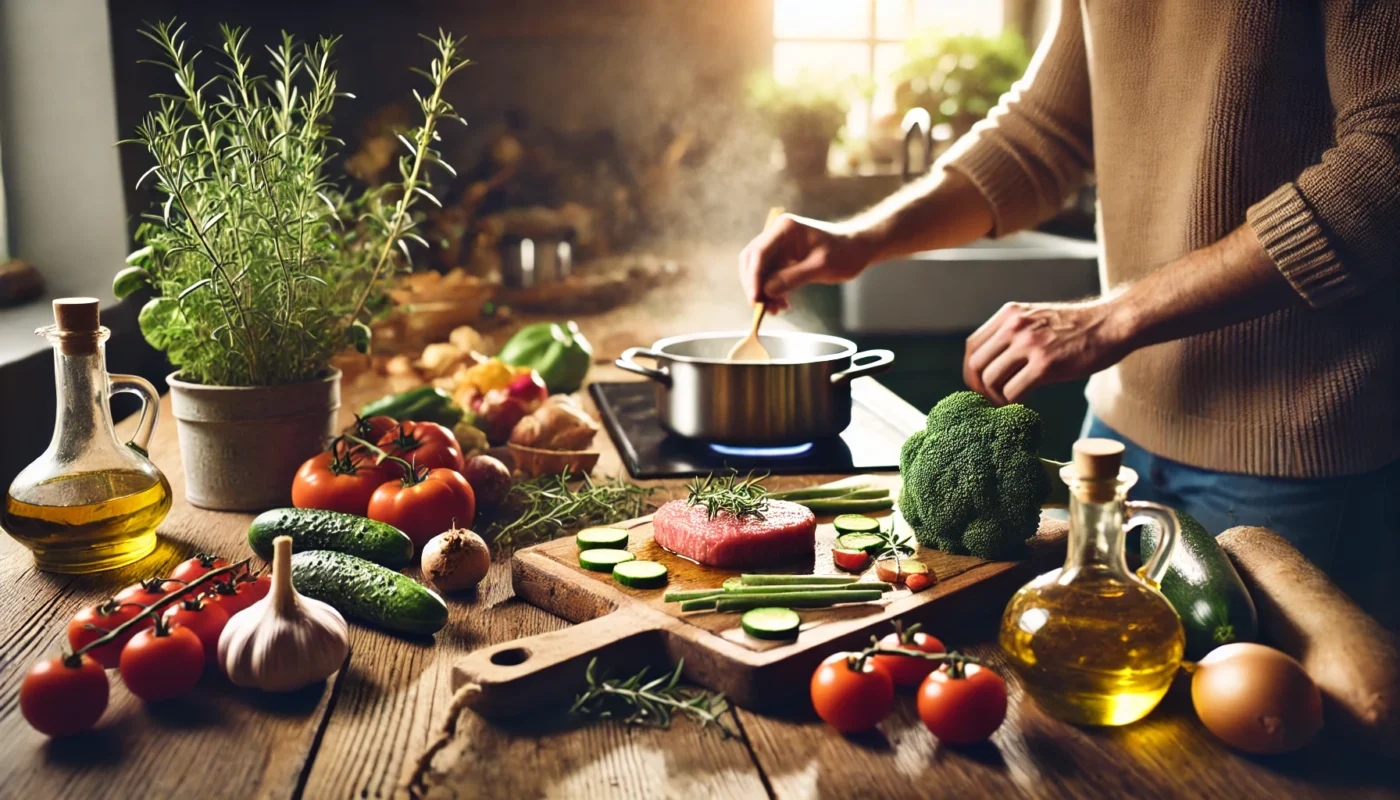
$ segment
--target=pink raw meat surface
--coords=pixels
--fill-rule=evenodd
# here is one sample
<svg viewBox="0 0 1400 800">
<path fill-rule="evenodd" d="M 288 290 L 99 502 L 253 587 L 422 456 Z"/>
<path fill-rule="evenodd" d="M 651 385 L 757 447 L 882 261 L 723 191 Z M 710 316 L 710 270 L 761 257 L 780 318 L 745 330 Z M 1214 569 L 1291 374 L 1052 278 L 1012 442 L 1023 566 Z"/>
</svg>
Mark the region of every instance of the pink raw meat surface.
<svg viewBox="0 0 1400 800">
<path fill-rule="evenodd" d="M 715 519 L 708 519 L 706 507 L 689 505 L 685 500 L 673 500 L 660 507 L 653 517 L 653 539 L 664 548 L 706 565 L 729 568 L 748 568 L 769 566 L 811 557 L 815 546 L 816 520 L 812 511 L 796 503 L 774 500 L 769 502 L 763 519 L 747 516 L 738 519 L 723 510 Z"/>
</svg>

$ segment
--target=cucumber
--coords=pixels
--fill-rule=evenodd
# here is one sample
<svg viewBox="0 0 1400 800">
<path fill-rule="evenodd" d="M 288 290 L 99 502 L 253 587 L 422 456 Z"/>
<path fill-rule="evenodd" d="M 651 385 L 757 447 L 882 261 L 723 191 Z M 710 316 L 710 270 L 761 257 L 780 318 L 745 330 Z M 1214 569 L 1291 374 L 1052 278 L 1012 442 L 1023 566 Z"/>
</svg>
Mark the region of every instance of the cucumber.
<svg viewBox="0 0 1400 800">
<path fill-rule="evenodd" d="M 299 593 L 327 603 L 348 617 L 397 633 L 432 635 L 444 627 L 448 618 L 448 608 L 439 595 L 400 573 L 348 553 L 320 550 L 312 550 L 295 554 L 291 560 L 293 585 Z"/>
<path fill-rule="evenodd" d="M 885 541 L 879 536 L 868 533 L 848 533 L 837 537 L 837 545 L 840 549 L 864 551 L 869 554 L 875 554 L 884 549 Z"/>
<path fill-rule="evenodd" d="M 634 556 L 625 550 L 606 548 L 598 548 L 581 551 L 579 555 L 580 565 L 586 570 L 612 573 L 614 567 L 621 563 L 634 560 Z"/>
<path fill-rule="evenodd" d="M 410 538 L 393 526 L 355 515 L 314 509 L 280 508 L 261 513 L 250 525 L 248 539 L 251 549 L 266 561 L 272 558 L 274 537 L 286 535 L 292 539 L 293 552 L 329 550 L 347 553 L 396 570 L 413 563 L 414 545 Z"/>
<path fill-rule="evenodd" d="M 1177 511 L 1181 527 L 1180 540 L 1161 583 L 1160 590 L 1176 610 L 1181 620 L 1185 634 L 1185 658 L 1196 661 L 1218 646 L 1232 642 L 1249 642 L 1257 640 L 1258 620 L 1255 605 L 1238 573 L 1214 537 L 1193 518 L 1183 512 Z M 1141 528 L 1140 550 L 1144 563 L 1154 553 L 1161 536 L 1155 526 L 1146 525 Z"/>
<path fill-rule="evenodd" d="M 740 622 L 744 631 L 755 638 L 769 640 L 791 640 L 796 639 L 799 631 L 800 621 L 799 615 L 790 609 L 777 607 L 762 607 L 748 610 L 741 617 Z"/>
<path fill-rule="evenodd" d="M 844 514 L 836 517 L 833 523 L 837 531 L 843 534 L 866 533 L 873 533 L 879 530 L 881 524 L 878 520 L 866 516 L 855 514 Z"/>
<path fill-rule="evenodd" d="M 602 548 L 619 549 L 625 549 L 629 539 L 628 531 L 622 529 L 601 527 L 590 527 L 579 531 L 575 537 L 576 542 L 579 550 Z"/>
<path fill-rule="evenodd" d="M 618 563 L 613 567 L 612 572 L 613 578 L 621 584 L 630 588 L 645 589 L 652 589 L 664 587 L 667 582 L 667 567 L 657 562 L 641 560 L 631 560 Z"/>
</svg>

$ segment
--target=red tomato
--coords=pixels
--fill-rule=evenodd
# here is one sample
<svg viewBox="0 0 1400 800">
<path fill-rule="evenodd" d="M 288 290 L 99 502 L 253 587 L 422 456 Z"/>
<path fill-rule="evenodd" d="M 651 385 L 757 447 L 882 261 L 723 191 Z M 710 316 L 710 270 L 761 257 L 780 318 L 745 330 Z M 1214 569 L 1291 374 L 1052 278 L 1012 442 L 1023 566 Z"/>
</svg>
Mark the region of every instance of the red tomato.
<svg viewBox="0 0 1400 800">
<path fill-rule="evenodd" d="M 104 713 L 109 697 L 109 682 L 101 664 L 85 654 L 75 659 L 71 657 L 59 657 L 36 664 L 25 677 L 20 688 L 20 705 L 23 716 L 35 729 L 51 737 L 65 736 L 91 729 Z"/>
<path fill-rule="evenodd" d="M 190 628 L 177 626 L 171 627 L 163 623 L 153 628 L 141 631 L 123 650 L 120 661 L 120 673 L 123 681 L 132 693 L 144 701 L 153 702 L 178 697 L 190 692 L 199 680 L 205 660 L 204 648 L 198 635 Z"/>
<path fill-rule="evenodd" d="M 236 587 L 237 593 L 245 598 L 246 602 L 245 607 L 250 606 L 266 597 L 270 591 L 271 579 L 269 575 L 261 575 L 254 578 L 239 581 Z"/>
<path fill-rule="evenodd" d="M 83 609 L 67 625 L 67 634 L 70 647 L 75 652 L 143 611 L 141 606 L 134 603 L 122 603 L 114 599 L 110 599 L 96 606 Z M 155 623 L 148 618 L 113 641 L 95 648 L 87 654 L 108 670 L 118 667 L 121 649 L 141 629 Z"/>
<path fill-rule="evenodd" d="M 398 421 L 390 417 L 382 415 L 377 415 L 366 418 L 356 417 L 355 422 L 347 429 L 346 433 L 372 443 L 376 443 L 398 425 Z"/>
<path fill-rule="evenodd" d="M 469 528 L 473 521 L 475 509 L 475 497 L 471 486 L 459 472 L 449 469 L 437 468 L 426 472 L 418 471 L 416 475 L 401 481 L 389 481 L 381 485 L 375 492 L 369 503 L 368 514 L 370 519 L 393 525 L 412 539 L 416 548 L 421 548 L 429 539 L 454 527 Z"/>
<path fill-rule="evenodd" d="M 1005 681 L 995 672 L 975 664 L 964 664 L 959 678 L 950 667 L 931 672 L 920 687 L 917 702 L 919 715 L 926 726 L 941 742 L 954 745 L 969 745 L 986 741 L 1003 722 L 1007 709 L 1007 694 Z"/>
<path fill-rule="evenodd" d="M 296 508 L 312 508 L 364 516 L 371 496 L 377 487 L 391 478 L 386 469 L 373 463 L 373 459 L 364 449 L 356 448 L 338 454 L 329 450 L 312 457 L 302 464 L 295 475 L 292 486 L 292 502 Z"/>
<path fill-rule="evenodd" d="M 185 600 L 167 609 L 164 616 L 166 621 L 173 627 L 177 626 L 190 629 L 196 634 L 203 648 L 206 662 L 213 663 L 217 658 L 218 639 L 229 619 L 228 613 L 219 605 L 206 601 L 202 598 L 194 597 Z"/>
<path fill-rule="evenodd" d="M 209 604 L 216 605 L 223 609 L 227 617 L 231 618 L 239 611 L 251 604 L 249 592 L 238 592 L 238 584 L 237 579 L 231 578 L 226 580 L 216 579 L 212 582 L 212 589 L 206 600 Z"/>
<path fill-rule="evenodd" d="M 849 660 L 857 655 L 841 651 L 825 659 L 812 676 L 811 687 L 812 703 L 818 715 L 843 735 L 871 730 L 891 712 L 894 698 L 893 681 L 887 672 L 870 658 L 866 659 L 862 670 L 858 673 L 851 668 Z"/>
<path fill-rule="evenodd" d="M 181 581 L 186 583 L 194 581 L 210 571 L 227 566 L 229 562 L 223 558 L 207 553 L 200 553 L 175 567 L 170 576 L 171 579 Z"/>
<path fill-rule="evenodd" d="M 418 468 L 445 468 L 460 472 L 463 468 L 464 462 L 460 447 L 452 431 L 434 422 L 409 421 L 401 423 L 376 443 L 390 455 L 400 458 Z"/>
<path fill-rule="evenodd" d="M 184 583 L 179 581 L 153 577 L 127 587 L 122 590 L 117 594 L 115 599 L 123 603 L 135 603 L 144 606 L 148 606 L 162 599 L 171 592 L 179 591 L 184 588 Z"/>
<path fill-rule="evenodd" d="M 932 661 L 916 657 L 905 657 L 890 655 L 877 655 L 872 658 L 888 672 L 897 686 L 917 686 L 932 672 L 939 667 L 939 662 Z M 903 635 L 903 640 L 900 632 L 893 632 L 880 639 L 879 646 L 887 648 L 895 648 L 937 654 L 947 652 L 941 640 L 922 632 L 915 631 Z"/>
</svg>

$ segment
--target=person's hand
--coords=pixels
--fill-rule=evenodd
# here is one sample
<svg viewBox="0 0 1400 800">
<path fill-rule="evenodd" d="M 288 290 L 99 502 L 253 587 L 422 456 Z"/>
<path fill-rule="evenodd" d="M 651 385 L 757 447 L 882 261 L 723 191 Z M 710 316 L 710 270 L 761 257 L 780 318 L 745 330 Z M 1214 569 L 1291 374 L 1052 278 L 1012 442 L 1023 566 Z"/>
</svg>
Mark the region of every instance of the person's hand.
<svg viewBox="0 0 1400 800">
<path fill-rule="evenodd" d="M 786 310 L 789 306 L 786 295 L 803 285 L 811 283 L 835 284 L 850 280 L 868 265 L 874 253 L 859 236 L 830 223 L 784 214 L 744 248 L 739 255 L 740 278 L 747 297 L 753 303 L 765 301 L 770 311 Z"/>
<path fill-rule="evenodd" d="M 1008 303 L 967 339 L 963 369 L 965 384 L 998 405 L 1020 401 L 1036 386 L 1084 378 L 1118 362 L 1134 349 L 1124 311 L 1115 297 L 1075 303 Z"/>
</svg>

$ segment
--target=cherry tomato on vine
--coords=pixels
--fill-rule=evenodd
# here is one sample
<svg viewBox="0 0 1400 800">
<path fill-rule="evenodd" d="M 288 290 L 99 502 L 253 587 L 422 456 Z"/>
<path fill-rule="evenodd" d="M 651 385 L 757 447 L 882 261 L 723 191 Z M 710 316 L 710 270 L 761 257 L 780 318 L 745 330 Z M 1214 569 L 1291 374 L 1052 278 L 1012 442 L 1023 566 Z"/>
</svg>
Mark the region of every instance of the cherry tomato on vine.
<svg viewBox="0 0 1400 800">
<path fill-rule="evenodd" d="M 187 583 L 194 581 L 210 571 L 227 566 L 230 562 L 220 557 L 206 553 L 200 553 L 178 565 L 172 571 L 169 578 Z"/>
<path fill-rule="evenodd" d="M 207 601 L 203 598 L 190 597 L 168 608 L 164 614 L 165 621 L 173 627 L 183 627 L 195 632 L 203 648 L 206 662 L 211 663 L 216 660 L 219 638 L 230 617 L 222 606 Z"/>
<path fill-rule="evenodd" d="M 390 417 L 381 415 L 364 418 L 357 416 L 354 423 L 346 430 L 347 434 L 372 443 L 376 443 L 398 425 L 398 421 Z M 349 442 L 342 442 L 341 448 L 348 446 Z"/>
<path fill-rule="evenodd" d="M 38 663 L 25 676 L 20 689 L 20 706 L 24 718 L 38 731 L 52 737 L 66 736 L 88 730 L 96 724 L 107 707 L 109 696 L 109 682 L 102 665 L 87 654 L 79 657 L 63 656 Z"/>
<path fill-rule="evenodd" d="M 169 625 L 162 621 L 152 628 L 144 630 L 135 636 L 122 651 L 120 662 L 120 673 L 123 681 L 131 692 L 143 701 L 152 702 L 178 697 L 190 692 L 199 680 L 205 661 L 204 647 L 195 631 L 186 627 Z"/>
<path fill-rule="evenodd" d="M 220 607 L 226 614 L 230 618 L 251 604 L 249 591 L 239 592 L 237 579 L 231 577 L 227 579 L 213 579 L 211 591 L 206 598 L 207 603 Z"/>
<path fill-rule="evenodd" d="M 436 422 L 408 421 L 400 423 L 378 441 L 377 445 L 390 455 L 400 458 L 418 468 L 446 468 L 460 472 L 464 465 L 464 460 L 458 443 L 452 431 Z"/>
<path fill-rule="evenodd" d="M 976 664 L 958 664 L 954 663 L 929 674 L 919 689 L 917 703 L 919 715 L 927 728 L 942 742 L 954 745 L 969 745 L 986 741 L 1003 723 L 1007 709 L 1007 693 L 1005 681 L 995 672 Z"/>
<path fill-rule="evenodd" d="M 939 667 L 939 663 L 921 658 L 890 655 L 874 655 L 873 660 L 888 672 L 897 686 L 917 686 L 932 672 Z M 879 646 L 885 648 L 895 648 L 934 654 L 946 653 L 946 648 L 940 640 L 928 634 L 912 629 L 908 631 L 898 631 L 888 634 L 880 640 Z"/>
<path fill-rule="evenodd" d="M 157 577 L 153 577 L 127 587 L 118 592 L 115 599 L 124 603 L 136 603 L 144 606 L 148 606 L 162 599 L 171 592 L 178 591 L 184 587 L 184 583 L 180 581 Z"/>
<path fill-rule="evenodd" d="M 132 603 L 123 603 L 114 599 L 109 599 L 95 606 L 80 610 L 67 625 L 67 636 L 70 647 L 75 652 L 143 611 L 142 606 Z M 146 619 L 113 641 L 95 648 L 87 654 L 108 670 L 118 667 L 121 650 L 128 641 L 141 629 L 154 624 L 152 620 Z"/>
<path fill-rule="evenodd" d="M 236 592 L 245 599 L 245 608 L 263 599 L 269 594 L 271 586 L 271 577 L 265 574 L 245 579 L 240 579 L 236 586 Z"/>
<path fill-rule="evenodd" d="M 438 468 L 429 470 L 415 470 L 403 479 L 385 482 L 375 492 L 370 501 L 368 512 L 368 518 L 392 525 L 407 535 L 419 550 L 431 538 L 453 527 L 469 528 L 473 521 L 475 512 L 475 496 L 472 487 L 460 473 L 452 469 Z"/>
<path fill-rule="evenodd" d="M 369 453 L 361 448 L 347 449 L 332 447 L 332 449 L 313 456 L 301 465 L 294 477 L 291 494 L 293 505 L 298 508 L 311 508 L 364 516 L 371 496 L 379 485 L 390 479 L 389 470 L 375 464 Z"/>
<path fill-rule="evenodd" d="M 859 658 L 859 653 L 839 652 L 825 659 L 813 675 L 811 683 L 811 699 L 816 712 L 824 721 L 843 734 L 858 733 L 872 729 L 891 712 L 894 698 L 893 682 L 889 674 L 871 658 L 866 658 L 859 671 L 853 668 L 853 662 Z"/>
</svg>

